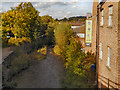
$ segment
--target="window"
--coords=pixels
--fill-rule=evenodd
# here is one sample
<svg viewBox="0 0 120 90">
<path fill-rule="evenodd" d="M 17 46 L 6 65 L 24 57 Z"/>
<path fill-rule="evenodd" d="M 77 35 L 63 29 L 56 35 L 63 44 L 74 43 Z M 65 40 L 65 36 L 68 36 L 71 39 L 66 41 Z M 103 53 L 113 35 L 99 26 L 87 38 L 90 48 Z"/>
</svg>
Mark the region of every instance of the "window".
<svg viewBox="0 0 120 90">
<path fill-rule="evenodd" d="M 101 26 L 103 26 L 103 11 L 105 10 L 102 10 L 101 13 Z"/>
<path fill-rule="evenodd" d="M 101 1 L 103 0 L 99 0 L 99 4 Z"/>
<path fill-rule="evenodd" d="M 102 43 L 100 43 L 100 59 L 102 59 Z"/>
<path fill-rule="evenodd" d="M 113 10 L 113 6 L 109 6 L 109 26 L 112 26 L 112 18 Z"/>
<path fill-rule="evenodd" d="M 108 47 L 108 59 L 107 57 L 108 61 L 107 59 L 108 63 L 107 64 L 110 68 L 110 47 Z"/>
</svg>

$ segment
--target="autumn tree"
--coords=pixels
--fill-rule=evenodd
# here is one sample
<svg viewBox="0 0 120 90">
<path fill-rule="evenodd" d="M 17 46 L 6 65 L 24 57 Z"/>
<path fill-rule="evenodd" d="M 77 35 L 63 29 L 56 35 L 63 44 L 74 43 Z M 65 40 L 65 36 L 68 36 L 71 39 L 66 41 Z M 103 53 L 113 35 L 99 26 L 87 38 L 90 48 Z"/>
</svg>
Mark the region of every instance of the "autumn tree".
<svg viewBox="0 0 120 90">
<path fill-rule="evenodd" d="M 27 38 L 31 39 L 29 40 L 34 40 L 38 38 L 42 35 L 45 34 L 45 30 L 47 29 L 45 24 L 41 21 L 43 21 L 39 15 L 39 13 L 33 6 L 30 2 L 26 3 L 20 3 L 17 7 L 13 8 L 10 9 L 12 10 L 9 10 L 6 12 L 2 14 L 2 27 L 3 37 L 3 41 L 7 41 L 6 37 L 7 35 L 7 33 L 11 36 L 12 40 L 14 37 L 14 40 L 19 41 L 16 39 L 22 39 L 22 37 Z"/>
<path fill-rule="evenodd" d="M 73 38 L 73 34 L 74 35 L 72 30 L 71 29 L 71 25 L 64 23 L 62 23 L 62 22 L 58 24 L 55 29 L 55 37 L 56 43 L 60 48 L 61 49 L 63 50 L 65 47 L 65 46 L 69 44 L 69 40 L 72 36 Z"/>
</svg>

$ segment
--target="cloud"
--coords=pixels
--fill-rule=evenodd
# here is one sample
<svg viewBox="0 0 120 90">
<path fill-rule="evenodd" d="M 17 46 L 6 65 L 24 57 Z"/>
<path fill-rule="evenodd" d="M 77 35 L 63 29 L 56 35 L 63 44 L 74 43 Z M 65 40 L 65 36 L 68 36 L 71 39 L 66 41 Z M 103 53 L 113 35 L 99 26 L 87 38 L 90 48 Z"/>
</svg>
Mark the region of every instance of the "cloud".
<svg viewBox="0 0 120 90">
<path fill-rule="evenodd" d="M 49 8 L 55 5 L 60 6 L 65 6 L 70 5 L 68 3 L 64 2 L 38 2 L 40 3 L 36 3 L 35 6 L 34 4 L 35 8 L 45 8 L 43 9 L 48 8 Z M 54 0 L 54 1 L 55 1 L 56 0 Z"/>
<path fill-rule="evenodd" d="M 70 15 L 71 13 L 71 11 L 69 11 L 65 14 Z"/>
<path fill-rule="evenodd" d="M 14 3 L 13 6 L 14 7 L 18 6 L 20 3 L 21 2 L 17 3 Z"/>
<path fill-rule="evenodd" d="M 73 6 L 71 7 L 73 8 L 77 8 L 79 7 L 75 5 Z"/>
<path fill-rule="evenodd" d="M 91 12 L 92 5 L 91 3 L 77 2 L 77 0 L 76 1 L 72 0 L 68 0 L 72 2 L 67 2 L 67 0 L 61 0 L 65 2 L 57 2 L 60 0 L 48 0 L 53 2 L 44 2 L 46 1 L 42 2 L 32 2 L 33 6 L 41 13 L 39 14 L 40 16 L 47 15 L 52 15 L 54 19 L 55 18 L 61 18 L 68 17 L 86 15 L 87 12 Z M 5 11 L 10 9 L 10 7 L 16 6 L 20 3 L 14 2 L 16 3 L 5 3 L 2 5 Z"/>
</svg>

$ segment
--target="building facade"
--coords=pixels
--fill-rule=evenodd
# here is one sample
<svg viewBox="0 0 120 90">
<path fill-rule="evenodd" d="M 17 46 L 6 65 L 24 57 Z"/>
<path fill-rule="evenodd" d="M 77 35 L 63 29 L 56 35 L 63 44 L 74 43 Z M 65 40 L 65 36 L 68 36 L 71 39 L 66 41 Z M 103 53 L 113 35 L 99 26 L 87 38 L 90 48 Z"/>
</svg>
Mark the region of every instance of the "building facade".
<svg viewBox="0 0 120 90">
<path fill-rule="evenodd" d="M 84 24 L 80 26 L 71 26 L 72 30 L 73 30 L 77 40 L 78 39 L 81 41 L 83 53 L 85 50 L 85 25 Z"/>
<path fill-rule="evenodd" d="M 113 88 L 117 88 L 120 86 L 116 85 L 119 83 L 120 83 L 120 40 L 120 23 L 119 25 L 120 19 L 120 8 L 119 10 L 120 4 L 117 2 L 109 2 L 108 0 L 104 0 L 104 2 L 99 3 L 99 13 L 98 20 L 99 20 L 98 24 L 99 28 L 97 29 L 98 31 L 98 38 L 96 38 L 100 41 L 98 43 L 99 47 L 98 58 L 97 63 L 98 63 L 97 67 L 98 75 L 98 85 L 99 89 L 101 87 Z M 116 84 L 114 83 L 118 83 Z"/>
<path fill-rule="evenodd" d="M 89 46 L 85 45 L 85 52 L 88 53 L 86 52 L 91 52 L 95 54 L 96 54 L 96 37 L 97 23 L 97 8 L 98 2 L 95 1 L 97 0 L 93 0 L 93 8 L 92 17 L 86 20 L 87 21 L 88 20 L 92 20 L 92 32 L 91 37 L 92 35 L 91 40 L 91 45 Z M 86 30 L 87 32 L 87 27 Z M 86 35 L 85 34 L 85 36 L 86 36 Z M 86 44 L 86 41 L 85 42 Z"/>
</svg>

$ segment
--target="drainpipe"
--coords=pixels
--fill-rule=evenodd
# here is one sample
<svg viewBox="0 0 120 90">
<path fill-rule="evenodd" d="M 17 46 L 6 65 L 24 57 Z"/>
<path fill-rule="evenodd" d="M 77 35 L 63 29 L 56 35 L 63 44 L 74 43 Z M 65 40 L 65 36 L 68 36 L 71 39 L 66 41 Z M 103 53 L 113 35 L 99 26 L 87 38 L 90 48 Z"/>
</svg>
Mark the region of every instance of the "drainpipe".
<svg viewBox="0 0 120 90">
<path fill-rule="evenodd" d="M 106 1 L 107 0 L 102 0 L 102 2 L 100 2 L 97 6 L 97 24 L 96 37 L 96 71 L 97 83 L 98 85 L 99 72 L 99 12 L 102 7 Z"/>
<path fill-rule="evenodd" d="M 97 10 L 97 24 L 96 37 L 96 71 L 97 83 L 98 86 L 98 79 L 99 75 L 98 77 L 99 73 L 99 8 L 100 10 L 99 5 L 98 3 Z"/>
</svg>

